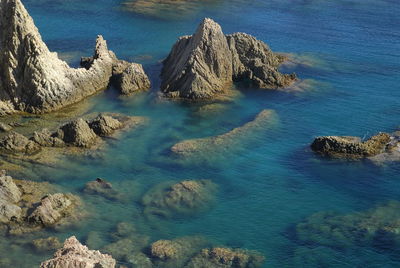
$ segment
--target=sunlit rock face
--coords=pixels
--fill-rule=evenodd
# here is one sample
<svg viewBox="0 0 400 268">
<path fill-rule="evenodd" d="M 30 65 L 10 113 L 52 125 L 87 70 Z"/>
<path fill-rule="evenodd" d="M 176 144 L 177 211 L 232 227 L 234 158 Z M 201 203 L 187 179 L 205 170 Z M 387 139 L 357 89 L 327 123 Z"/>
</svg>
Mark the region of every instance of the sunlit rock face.
<svg viewBox="0 0 400 268">
<path fill-rule="evenodd" d="M 174 45 L 168 57 L 164 60 L 162 72 L 161 76 L 162 80 L 161 89 L 167 97 L 177 98 L 198 99 L 210 99 L 223 92 L 229 90 L 233 81 L 251 81 L 253 85 L 259 88 L 275 89 L 288 86 L 296 80 L 296 75 L 281 74 L 277 69 L 282 62 L 282 57 L 275 55 L 265 43 L 247 34 L 239 33 L 228 35 L 224 35 L 221 26 L 211 19 L 205 18 L 192 36 L 183 36 Z"/>
</svg>

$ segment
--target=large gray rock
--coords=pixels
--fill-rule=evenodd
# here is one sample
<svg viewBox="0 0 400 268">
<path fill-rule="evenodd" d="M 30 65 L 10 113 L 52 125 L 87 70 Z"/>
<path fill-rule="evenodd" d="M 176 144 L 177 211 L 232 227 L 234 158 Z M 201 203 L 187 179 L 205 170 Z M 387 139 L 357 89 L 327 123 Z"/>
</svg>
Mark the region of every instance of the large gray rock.
<svg viewBox="0 0 400 268">
<path fill-rule="evenodd" d="M 0 5 L 0 48 L 1 52 L 0 57 L 0 114 L 12 113 L 16 110 L 38 113 L 53 110 L 78 101 L 106 87 L 112 74 L 112 67 L 115 60 L 115 55 L 107 49 L 107 44 L 101 36 L 97 36 L 95 52 L 90 68 L 70 68 L 67 63 L 59 59 L 56 53 L 51 53 L 43 41 L 32 19 L 20 0 L 1 0 Z"/>
<path fill-rule="evenodd" d="M 91 121 L 89 123 L 90 128 L 94 131 L 94 133 L 100 136 L 107 136 L 112 134 L 116 130 L 121 129 L 124 125 L 119 120 L 107 115 L 103 115 L 101 114 Z"/>
<path fill-rule="evenodd" d="M 21 200 L 21 192 L 14 182 L 10 176 L 6 176 L 3 171 L 0 175 L 0 223 L 6 223 L 10 222 L 14 218 L 19 218 L 21 214 L 22 210 L 19 206 L 15 205 Z"/>
<path fill-rule="evenodd" d="M 163 63 L 163 68 L 161 76 L 162 80 L 161 89 L 167 96 L 196 99 L 203 98 L 210 98 L 216 94 L 225 91 L 232 81 L 232 56 L 228 46 L 227 40 L 220 26 L 211 19 L 205 19 L 200 25 L 193 36 L 182 36 L 173 47 L 169 55 Z"/>
<path fill-rule="evenodd" d="M 0 140 L 0 152 L 10 154 L 34 154 L 40 151 L 40 146 L 36 143 L 30 140 L 26 137 L 16 132 L 11 132 L 11 133 L 4 137 Z"/>
<path fill-rule="evenodd" d="M 217 23 L 210 19 L 206 18 L 200 25 L 194 35 L 181 37 L 173 47 L 169 55 L 163 63 L 163 67 L 161 76 L 162 80 L 161 89 L 167 97 L 175 97 L 197 99 L 211 98 L 217 94 L 226 91 L 233 81 L 246 80 L 252 81 L 254 85 L 260 88 L 269 88 L 273 89 L 287 86 L 297 79 L 294 74 L 290 75 L 281 74 L 277 69 L 283 59 L 274 54 L 264 42 L 260 41 L 249 35 L 240 33 L 225 36 L 222 31 L 221 27 Z"/>
<path fill-rule="evenodd" d="M 54 255 L 54 258 L 41 263 L 40 268 L 106 268 L 115 268 L 116 262 L 110 255 L 104 254 L 98 251 L 93 250 L 89 250 L 86 246 L 83 245 L 73 236 L 65 240 L 63 248 L 59 249 Z"/>
<path fill-rule="evenodd" d="M 93 130 L 90 127 L 87 122 L 80 118 L 76 120 L 66 124 L 60 128 L 60 138 L 66 143 L 71 144 L 75 146 L 82 147 L 90 147 L 95 141 L 97 137 Z"/>
<path fill-rule="evenodd" d="M 151 85 L 150 81 L 148 77 L 144 71 L 142 64 L 132 63 L 127 62 L 121 60 L 116 63 L 113 68 L 113 80 L 115 85 L 120 91 L 124 95 L 128 95 L 134 92 L 145 90 L 149 89 Z"/>
</svg>

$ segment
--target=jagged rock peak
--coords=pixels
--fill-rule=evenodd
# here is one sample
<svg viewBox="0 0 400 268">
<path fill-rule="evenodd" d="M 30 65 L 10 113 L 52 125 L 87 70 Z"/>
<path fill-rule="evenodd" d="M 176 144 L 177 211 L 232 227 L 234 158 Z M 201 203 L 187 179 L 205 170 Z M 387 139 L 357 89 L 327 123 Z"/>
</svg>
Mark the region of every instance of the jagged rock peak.
<svg viewBox="0 0 400 268">
<path fill-rule="evenodd" d="M 290 85 L 296 78 L 295 74 L 289 75 L 279 73 L 278 68 L 282 61 L 282 58 L 275 55 L 265 43 L 247 34 L 241 33 L 237 33 L 229 35 L 224 35 L 220 25 L 211 19 L 205 18 L 197 29 L 193 36 L 184 36 L 179 39 L 173 47 L 169 55 L 163 63 L 161 90 L 169 97 L 176 97 L 196 99 L 207 98 L 211 98 L 217 94 L 229 89 L 230 84 L 234 81 L 247 80 L 251 81 L 256 87 L 273 89 Z"/>
<path fill-rule="evenodd" d="M 114 268 L 117 262 L 109 255 L 103 254 L 99 251 L 95 250 L 90 250 L 85 246 L 78 241 L 74 235 L 65 241 L 63 248 L 59 249 L 54 255 L 54 258 L 41 263 L 40 268 L 74 267 L 97 268 L 99 267 L 106 268 Z"/>
</svg>

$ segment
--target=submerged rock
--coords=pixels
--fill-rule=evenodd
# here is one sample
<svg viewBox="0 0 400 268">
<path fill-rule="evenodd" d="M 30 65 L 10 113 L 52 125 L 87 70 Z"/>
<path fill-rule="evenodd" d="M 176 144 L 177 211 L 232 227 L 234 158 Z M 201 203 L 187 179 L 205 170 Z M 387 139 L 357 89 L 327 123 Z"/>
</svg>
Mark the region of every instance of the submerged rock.
<svg viewBox="0 0 400 268">
<path fill-rule="evenodd" d="M 61 247 L 62 247 L 62 243 L 59 241 L 57 237 L 47 237 L 49 238 L 44 238 L 36 239 L 32 241 L 32 245 L 36 251 L 43 252 L 48 251 L 55 250 Z"/>
<path fill-rule="evenodd" d="M 386 133 L 381 133 L 376 135 L 365 141 L 361 141 L 361 139 L 357 137 L 339 136 L 331 136 L 317 137 L 313 142 L 311 146 L 312 150 L 321 154 L 333 157 L 356 158 L 361 158 L 374 156 L 384 152 L 391 141 L 391 136 Z"/>
<path fill-rule="evenodd" d="M 95 195 L 100 195 L 112 200 L 118 200 L 122 198 L 122 195 L 112 187 L 112 184 L 103 179 L 99 178 L 96 179 L 96 180 L 88 182 L 85 186 L 84 191 L 85 193 Z"/>
<path fill-rule="evenodd" d="M 125 61 L 120 61 L 114 65 L 113 72 L 113 79 L 114 83 L 123 95 L 128 95 L 134 92 L 144 90 L 148 90 L 151 85 L 150 81 L 148 77 L 145 73 L 141 64 L 134 63 L 130 63 Z"/>
<path fill-rule="evenodd" d="M 204 249 L 187 264 L 184 268 L 194 268 L 198 267 L 211 268 L 254 268 L 261 267 L 266 259 L 262 255 L 257 252 L 253 251 L 248 251 L 240 249 L 235 249 L 216 247 L 217 248 Z"/>
<path fill-rule="evenodd" d="M 172 146 L 171 151 L 177 155 L 186 156 L 197 155 L 203 153 L 219 151 L 224 150 L 232 147 L 239 142 L 241 138 L 245 137 L 250 134 L 254 133 L 256 130 L 265 128 L 269 125 L 274 122 L 275 117 L 275 113 L 270 110 L 263 110 L 251 121 L 247 123 L 242 126 L 235 128 L 228 132 L 220 135 L 204 138 L 185 140 L 176 144 Z"/>
<path fill-rule="evenodd" d="M 65 240 L 63 248 L 59 249 L 54 255 L 53 259 L 51 259 L 41 263 L 40 268 L 74 267 L 97 268 L 115 268 L 116 262 L 110 255 L 104 254 L 98 251 L 93 250 L 89 250 L 86 246 L 83 245 L 73 236 Z"/>
<path fill-rule="evenodd" d="M 217 187 L 211 180 L 200 180 L 196 181 L 192 180 L 187 180 L 172 185 L 170 184 L 162 184 L 155 187 L 148 192 L 143 198 L 142 202 L 145 207 L 145 214 L 158 215 L 168 217 L 173 216 L 173 214 L 191 214 L 207 207 L 214 198 Z"/>
<path fill-rule="evenodd" d="M 285 75 L 280 73 L 277 68 L 283 60 L 273 53 L 266 44 L 249 35 L 240 33 L 225 36 L 222 31 L 221 27 L 217 23 L 210 19 L 204 19 L 193 36 L 182 36 L 173 47 L 169 55 L 163 63 L 163 67 L 161 76 L 162 80 L 161 89 L 167 97 L 175 97 L 195 99 L 200 99 L 211 98 L 218 94 L 227 90 L 233 81 L 248 80 L 254 82 L 254 85 L 260 88 L 277 88 L 287 86 L 297 79 L 295 75 Z"/>
<path fill-rule="evenodd" d="M 334 248 L 341 248 L 354 247 L 354 245 L 365 246 L 370 246 L 379 248 L 392 250 L 397 249 L 400 244 L 400 203 L 395 200 L 384 205 L 376 207 L 367 211 L 351 213 L 352 214 L 342 215 L 332 212 L 322 212 L 314 214 L 296 226 L 296 236 L 298 240 L 309 245 L 314 245 L 328 246 Z"/>
<path fill-rule="evenodd" d="M 91 95 L 100 90 L 106 89 L 112 76 L 112 69 L 117 61 L 115 54 L 108 50 L 106 42 L 102 36 L 97 36 L 94 56 L 82 61 L 83 68 L 74 69 L 69 67 L 67 63 L 59 59 L 56 53 L 51 53 L 43 41 L 32 19 L 20 0 L 3 0 L 0 5 L 0 48 L 2 52 L 0 56 L 0 75 L 2 79 L 0 83 L 0 115 L 9 114 L 18 111 L 37 113 L 52 111 L 81 100 L 86 97 Z"/>
</svg>

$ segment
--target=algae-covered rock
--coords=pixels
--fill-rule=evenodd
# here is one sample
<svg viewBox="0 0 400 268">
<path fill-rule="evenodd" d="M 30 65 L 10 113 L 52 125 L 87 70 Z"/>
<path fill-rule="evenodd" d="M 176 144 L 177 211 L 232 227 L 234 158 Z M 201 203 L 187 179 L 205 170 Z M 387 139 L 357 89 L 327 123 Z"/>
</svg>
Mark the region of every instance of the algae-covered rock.
<svg viewBox="0 0 400 268">
<path fill-rule="evenodd" d="M 32 241 L 32 245 L 36 251 L 41 252 L 43 252 L 55 250 L 61 247 L 62 247 L 62 243 L 59 241 L 57 237 L 47 237 L 49 238 L 44 238 L 36 239 Z"/>
<path fill-rule="evenodd" d="M 41 263 L 40 268 L 65 268 L 69 267 L 100 268 L 114 268 L 117 262 L 110 255 L 104 254 L 98 251 L 93 250 L 89 250 L 86 246 L 82 245 L 74 236 L 69 238 L 64 242 L 64 246 L 55 253 L 53 259 L 51 259 Z"/>
<path fill-rule="evenodd" d="M 84 193 L 95 195 L 99 195 L 111 200 L 119 200 L 123 197 L 121 193 L 120 193 L 112 187 L 112 184 L 103 179 L 99 178 L 96 179 L 96 180 L 88 182 L 85 186 L 84 191 Z"/>
<path fill-rule="evenodd" d="M 380 133 L 376 135 L 365 141 L 361 141 L 361 139 L 357 137 L 341 136 L 329 136 L 317 137 L 313 142 L 311 146 L 312 150 L 321 154 L 334 157 L 355 158 L 361 158 L 374 156 L 381 153 L 385 151 L 387 146 L 391 140 L 391 136 L 386 133 Z"/>
<path fill-rule="evenodd" d="M 0 153 L 10 154 L 14 154 L 31 155 L 37 153 L 41 150 L 40 146 L 36 143 L 30 140 L 24 136 L 16 132 L 12 132 L 1 139 L 0 140 Z"/>
<path fill-rule="evenodd" d="M 156 186 L 152 189 L 143 197 L 142 202 L 145 207 L 145 214 L 156 215 L 167 217 L 171 217 L 175 214 L 191 214 L 208 207 L 214 198 L 217 187 L 211 180 L 187 180 L 174 184 L 161 184 Z"/>
</svg>

